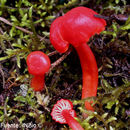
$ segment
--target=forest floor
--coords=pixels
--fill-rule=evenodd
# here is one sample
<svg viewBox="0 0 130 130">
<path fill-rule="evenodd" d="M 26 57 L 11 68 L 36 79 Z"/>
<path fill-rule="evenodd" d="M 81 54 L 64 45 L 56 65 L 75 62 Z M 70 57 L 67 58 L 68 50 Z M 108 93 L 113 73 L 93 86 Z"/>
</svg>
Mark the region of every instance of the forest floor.
<svg viewBox="0 0 130 130">
<path fill-rule="evenodd" d="M 85 130 L 126 130 L 130 129 L 130 118 L 129 120 L 130 112 L 129 104 L 130 90 L 130 17 L 130 7 L 127 0 L 54 0 L 36 0 L 38 1 L 30 0 L 0 0 L 0 130 L 9 129 L 13 128 L 17 129 L 54 130 L 66 130 L 70 129 L 68 125 L 56 123 L 52 118 L 50 114 L 55 103 L 62 98 L 72 101 L 77 116 L 77 120 Z M 63 15 L 70 10 L 78 6 L 82 6 L 90 8 L 97 12 L 105 19 L 106 19 L 107 25 L 105 29 L 100 35 L 96 35 L 91 38 L 88 43 L 94 54 L 97 62 L 99 73 L 99 78 L 97 96 L 94 100 L 94 108 L 95 112 L 87 111 L 84 106 L 84 100 L 81 100 L 82 86 L 82 72 L 80 62 L 77 54 L 74 48 L 72 46 L 66 53 L 62 54 L 55 51 L 49 40 L 50 35 L 50 26 L 54 19 Z M 48 55 L 51 60 L 51 69 L 45 76 L 45 83 L 46 85 L 44 90 L 40 92 L 34 92 L 30 87 L 30 81 L 32 77 L 28 72 L 26 61 L 27 55 L 31 52 L 37 50 L 41 51 Z M 87 117 L 83 117 L 83 113 L 87 113 Z"/>
</svg>

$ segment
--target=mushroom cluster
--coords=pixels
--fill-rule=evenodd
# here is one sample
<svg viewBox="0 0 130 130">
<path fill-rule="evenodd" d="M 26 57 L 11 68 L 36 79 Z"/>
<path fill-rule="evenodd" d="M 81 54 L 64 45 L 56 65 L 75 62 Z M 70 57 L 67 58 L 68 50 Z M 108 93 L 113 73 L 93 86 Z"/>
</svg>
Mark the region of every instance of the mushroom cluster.
<svg viewBox="0 0 130 130">
<path fill-rule="evenodd" d="M 86 44 L 93 35 L 98 34 L 105 29 L 106 23 L 107 22 L 103 19 L 95 17 L 95 15 L 99 15 L 96 12 L 91 9 L 84 7 L 77 7 L 69 11 L 63 16 L 56 18 L 51 25 L 50 32 L 50 40 L 53 46 L 58 52 L 63 53 L 67 51 L 69 47 L 69 44 L 72 44 L 76 50 L 78 54 L 81 64 L 83 76 L 83 78 L 82 99 L 84 99 L 88 97 L 92 97 L 96 96 L 97 92 L 98 80 L 98 70 L 96 60 L 89 46 Z M 42 52 L 40 51 L 36 51 L 31 53 L 27 56 L 27 61 L 28 69 L 29 73 L 33 75 L 34 76 L 31 81 L 31 86 L 35 91 L 39 91 L 43 90 L 44 86 L 44 78 L 45 74 L 49 69 L 51 64 L 50 61 L 49 57 Z M 68 100 L 60 99 L 62 100 L 57 101 L 52 110 L 51 115 L 54 120 L 62 124 L 67 124 L 74 130 L 84 130 L 81 126 L 74 118 L 76 115 L 75 111 L 73 110 L 73 106 L 71 102 Z M 93 111 L 92 101 L 85 101 L 85 106 L 87 110 L 89 110 Z"/>
</svg>

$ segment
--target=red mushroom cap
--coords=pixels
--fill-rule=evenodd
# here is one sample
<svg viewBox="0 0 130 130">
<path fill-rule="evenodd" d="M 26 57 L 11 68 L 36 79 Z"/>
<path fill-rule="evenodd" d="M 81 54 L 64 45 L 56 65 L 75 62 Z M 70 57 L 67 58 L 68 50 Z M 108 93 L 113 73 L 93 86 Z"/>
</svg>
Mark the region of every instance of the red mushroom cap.
<svg viewBox="0 0 130 130">
<path fill-rule="evenodd" d="M 62 53 L 66 52 L 68 50 L 69 44 L 68 42 L 64 40 L 61 34 L 61 30 L 63 19 L 62 21 L 63 17 L 60 17 L 55 20 L 54 21 L 51 25 L 50 32 L 50 40 L 52 44 L 56 50 Z"/>
<path fill-rule="evenodd" d="M 67 123 L 63 115 L 62 114 L 63 111 L 65 110 L 69 111 L 69 112 L 72 117 L 76 117 L 76 114 L 74 110 L 73 109 L 72 101 L 71 103 L 69 100 L 62 99 L 58 101 L 57 102 L 54 106 L 51 113 L 52 118 L 57 122 L 61 123 L 62 124 L 66 124 Z"/>
<path fill-rule="evenodd" d="M 27 60 L 28 70 L 30 74 L 35 75 L 44 75 L 49 69 L 51 64 L 50 61 L 49 57 L 47 55 L 40 51 L 33 51 L 35 52 L 31 52 L 27 57 Z"/>
<path fill-rule="evenodd" d="M 96 33 L 98 34 L 105 29 L 106 22 L 105 20 L 100 18 L 97 18 L 93 15 L 97 14 L 96 12 L 91 9 L 84 7 L 77 7 L 67 12 L 64 16 L 60 17 L 55 20 L 54 21 L 51 25 L 50 34 L 50 40 L 52 44 L 56 50 L 62 53 L 66 51 L 68 48 L 68 43 L 70 43 L 76 47 L 83 43 L 87 42 L 91 36 L 92 36 Z"/>
<path fill-rule="evenodd" d="M 65 40 L 72 44 L 72 45 L 77 46 L 88 41 L 89 41 L 90 37 L 94 35 L 96 33 L 98 34 L 105 29 L 105 27 L 106 23 L 104 19 L 98 18 L 97 19 L 94 15 L 98 14 L 97 13 L 91 9 L 84 7 L 77 7 L 68 12 L 64 15 L 64 24 L 62 26 L 61 32 Z"/>
</svg>

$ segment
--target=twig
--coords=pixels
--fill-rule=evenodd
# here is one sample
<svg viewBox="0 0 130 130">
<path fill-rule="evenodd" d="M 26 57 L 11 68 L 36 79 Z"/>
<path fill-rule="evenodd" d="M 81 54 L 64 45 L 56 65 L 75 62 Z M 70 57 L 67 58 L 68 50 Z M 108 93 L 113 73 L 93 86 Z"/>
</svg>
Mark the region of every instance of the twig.
<svg viewBox="0 0 130 130">
<path fill-rule="evenodd" d="M 14 27 L 22 31 L 31 35 L 33 35 L 33 32 L 30 31 L 21 27 L 17 26 Z M 2 17 L 0 17 L 0 21 L 1 21 L 11 26 L 15 26 L 13 24 L 4 18 Z M 42 36 L 38 35 L 37 36 L 37 37 L 43 40 L 45 40 Z"/>
<path fill-rule="evenodd" d="M 0 28 L 0 32 L 3 36 L 4 33 L 1 27 Z"/>
<path fill-rule="evenodd" d="M 4 123 L 8 124 L 8 119 L 7 116 L 8 118 L 7 113 L 7 105 L 9 98 L 10 97 L 7 97 L 4 104 L 4 122 L 2 123 L 6 124 Z"/>
<path fill-rule="evenodd" d="M 116 15 L 115 13 L 114 15 L 108 16 L 98 15 L 94 15 L 95 17 L 100 18 L 107 20 L 110 20 L 115 19 L 121 21 L 127 21 L 128 20 L 128 16 L 120 14 Z"/>
<path fill-rule="evenodd" d="M 46 55 L 50 56 L 54 55 L 58 53 L 57 51 L 54 51 L 49 53 Z"/>
<path fill-rule="evenodd" d="M 19 8 L 12 7 L 8 6 L 5 6 L 5 4 L 2 8 L 8 9 L 19 10 L 19 9 Z M 29 10 L 31 8 L 20 8 L 21 9 L 24 10 Z M 1 7 L 1 3 L 0 5 Z"/>
<path fill-rule="evenodd" d="M 47 74 L 55 67 L 59 64 L 71 53 L 72 49 L 71 47 L 65 54 L 56 61 L 55 62 L 51 64 L 51 67 L 48 73 Z"/>
<path fill-rule="evenodd" d="M 110 18 L 108 16 L 98 15 L 95 14 L 94 16 L 98 18 L 103 18 L 101 19 L 109 20 Z"/>
<path fill-rule="evenodd" d="M 71 88 L 76 84 L 81 81 L 82 81 L 82 77 L 81 79 L 77 80 L 70 85 L 69 87 Z"/>
</svg>

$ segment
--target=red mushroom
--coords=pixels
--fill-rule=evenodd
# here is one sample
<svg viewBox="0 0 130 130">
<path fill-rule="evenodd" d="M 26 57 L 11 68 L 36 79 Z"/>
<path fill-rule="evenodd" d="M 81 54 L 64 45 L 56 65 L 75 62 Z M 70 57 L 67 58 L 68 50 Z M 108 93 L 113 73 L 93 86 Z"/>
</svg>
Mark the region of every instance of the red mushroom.
<svg viewBox="0 0 130 130">
<path fill-rule="evenodd" d="M 35 52 L 31 52 L 27 57 L 27 64 L 29 73 L 33 75 L 34 76 L 31 81 L 31 87 L 34 88 L 35 91 L 39 91 L 43 90 L 45 81 L 44 80 L 44 76 L 47 71 L 48 73 L 49 68 L 50 70 L 50 65 L 51 65 L 49 57 L 47 55 L 40 51 L 33 51 Z"/>
<path fill-rule="evenodd" d="M 73 130 L 84 130 L 81 126 L 74 118 L 75 116 L 76 118 L 76 114 L 74 110 L 73 109 L 73 105 L 71 101 L 62 99 L 58 101 L 57 102 L 54 106 L 51 113 L 52 118 L 57 122 L 58 122 L 62 124 L 68 124 L 72 129 Z"/>
<path fill-rule="evenodd" d="M 73 45 L 75 48 L 79 56 L 81 64 L 83 75 L 83 82 L 82 95 L 82 99 L 89 97 L 91 97 L 96 96 L 98 83 L 98 70 L 95 58 L 91 50 L 87 44 L 85 43 L 89 41 L 90 37 L 97 33 L 98 34 L 105 29 L 106 22 L 105 20 L 100 18 L 95 18 L 97 17 L 93 16 L 98 14 L 94 11 L 88 8 L 84 7 L 76 7 L 65 14 L 65 15 L 58 18 L 51 24 L 50 33 L 50 40 L 55 49 L 61 53 L 62 53 L 66 52 L 69 46 L 69 43 Z M 91 110 L 93 110 L 93 107 L 91 105 L 92 101 L 88 102 L 86 100 L 85 105 L 86 109 Z"/>
</svg>

